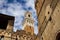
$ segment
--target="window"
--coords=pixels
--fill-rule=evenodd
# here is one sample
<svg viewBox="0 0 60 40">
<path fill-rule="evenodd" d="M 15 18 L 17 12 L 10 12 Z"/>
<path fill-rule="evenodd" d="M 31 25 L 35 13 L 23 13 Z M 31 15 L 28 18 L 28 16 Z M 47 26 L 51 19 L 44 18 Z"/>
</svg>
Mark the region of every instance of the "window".
<svg viewBox="0 0 60 40">
<path fill-rule="evenodd" d="M 53 19 L 50 17 L 49 20 L 50 21 Z"/>
<path fill-rule="evenodd" d="M 17 37 L 16 40 L 18 40 Z"/>
<path fill-rule="evenodd" d="M 43 36 L 42 39 L 43 40 Z"/>
<path fill-rule="evenodd" d="M 34 40 L 32 38 L 29 40 Z"/>
<path fill-rule="evenodd" d="M 50 13 L 48 10 L 48 15 Z"/>
</svg>

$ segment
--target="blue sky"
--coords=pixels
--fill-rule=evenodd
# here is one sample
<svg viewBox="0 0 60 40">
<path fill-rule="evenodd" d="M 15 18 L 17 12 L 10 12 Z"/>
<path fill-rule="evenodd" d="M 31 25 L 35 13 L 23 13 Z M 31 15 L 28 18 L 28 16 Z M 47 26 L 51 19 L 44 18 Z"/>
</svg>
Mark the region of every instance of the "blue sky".
<svg viewBox="0 0 60 40">
<path fill-rule="evenodd" d="M 37 34 L 38 32 L 38 28 L 37 30 L 38 26 L 37 28 L 38 24 L 37 18 L 36 14 L 35 5 L 35 0 L 0 0 L 0 13 L 7 14 L 5 15 L 10 15 L 15 17 L 14 28 L 13 27 L 14 31 L 18 30 L 22 30 L 22 26 L 23 28 L 22 23 L 22 22 L 24 19 L 24 15 L 26 11 L 30 11 L 32 14 L 32 16 L 35 22 L 34 23 L 34 33 Z"/>
</svg>

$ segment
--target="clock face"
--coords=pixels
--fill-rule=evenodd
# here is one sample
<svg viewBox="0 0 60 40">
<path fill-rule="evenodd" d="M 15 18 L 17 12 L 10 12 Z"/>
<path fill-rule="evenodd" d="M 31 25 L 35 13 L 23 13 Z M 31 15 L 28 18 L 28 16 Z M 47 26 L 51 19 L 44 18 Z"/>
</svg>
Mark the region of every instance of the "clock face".
<svg viewBox="0 0 60 40">
<path fill-rule="evenodd" d="M 27 16 L 30 17 L 30 15 Z"/>
<path fill-rule="evenodd" d="M 26 12 L 25 17 L 31 18 L 32 17 L 32 13 L 30 12 Z"/>
</svg>

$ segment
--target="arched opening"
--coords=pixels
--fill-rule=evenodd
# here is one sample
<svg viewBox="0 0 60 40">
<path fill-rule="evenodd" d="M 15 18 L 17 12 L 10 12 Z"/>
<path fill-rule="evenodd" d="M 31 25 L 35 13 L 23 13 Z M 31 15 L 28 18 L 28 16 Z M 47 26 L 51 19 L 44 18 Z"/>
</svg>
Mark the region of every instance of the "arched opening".
<svg viewBox="0 0 60 40">
<path fill-rule="evenodd" d="M 56 40 L 60 40 L 60 33 L 58 33 L 56 37 Z"/>
</svg>

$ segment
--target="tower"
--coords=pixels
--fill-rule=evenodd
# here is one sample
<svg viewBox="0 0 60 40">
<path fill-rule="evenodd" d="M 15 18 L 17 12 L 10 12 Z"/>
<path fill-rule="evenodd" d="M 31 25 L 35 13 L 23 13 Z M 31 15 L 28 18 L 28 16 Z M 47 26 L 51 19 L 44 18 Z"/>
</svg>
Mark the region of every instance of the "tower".
<svg viewBox="0 0 60 40">
<path fill-rule="evenodd" d="M 24 30 L 29 33 L 33 35 L 34 31 L 34 21 L 32 17 L 32 13 L 27 11 L 25 14 L 25 18 L 23 24 L 23 30 Z"/>
</svg>

